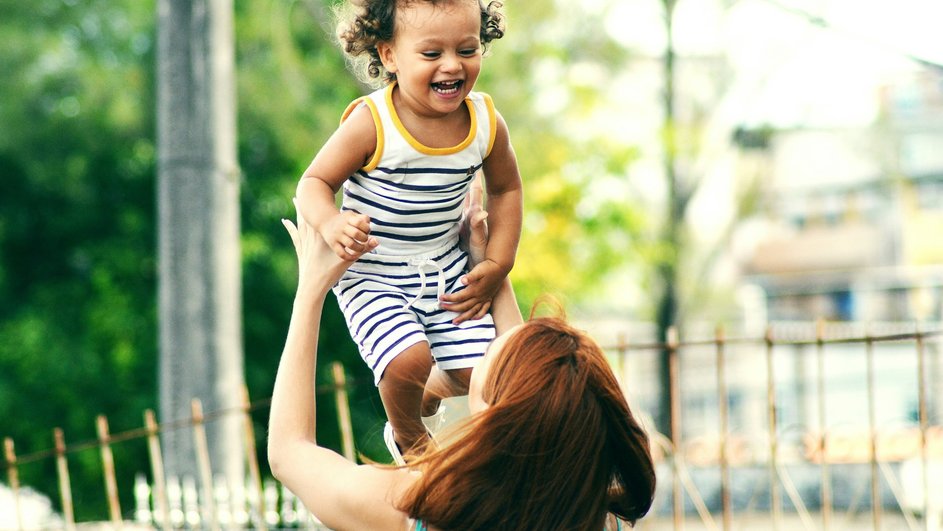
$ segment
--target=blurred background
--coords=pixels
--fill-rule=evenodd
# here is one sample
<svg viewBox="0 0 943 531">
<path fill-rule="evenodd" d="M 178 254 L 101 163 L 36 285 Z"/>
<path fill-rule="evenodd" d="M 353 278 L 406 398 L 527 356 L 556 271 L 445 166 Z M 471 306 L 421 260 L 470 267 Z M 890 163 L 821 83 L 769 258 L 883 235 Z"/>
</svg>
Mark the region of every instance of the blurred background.
<svg viewBox="0 0 943 531">
<path fill-rule="evenodd" d="M 525 185 L 524 234 L 512 278 L 524 313 L 545 292 L 563 300 L 570 317 L 620 357 L 627 343 L 661 344 L 673 325 L 685 339 L 710 339 L 719 324 L 734 335 L 762 338 L 769 324 L 798 327 L 814 338 L 816 320 L 848 325 L 853 336 L 865 338 L 874 322 L 934 331 L 943 319 L 943 45 L 939 29 L 943 4 L 934 0 L 506 0 L 507 36 L 491 45 L 476 89 L 490 93 L 509 126 Z M 23 455 L 53 448 L 52 428 L 62 428 L 68 444 L 96 440 L 95 416 L 106 415 L 114 432 L 140 427 L 144 409 L 159 409 L 160 359 L 158 157 L 158 3 L 153 0 L 0 0 L 0 431 Z M 331 4 L 328 0 L 244 0 L 229 6 L 233 17 L 234 97 L 241 289 L 219 303 L 239 310 L 241 350 L 234 361 L 248 389 L 263 472 L 266 410 L 290 312 L 296 269 L 293 251 L 279 219 L 294 215 L 290 200 L 300 174 L 333 130 L 345 106 L 365 89 L 348 70 L 332 35 Z M 931 345 L 929 366 L 917 378 L 913 346 L 887 354 L 875 422 L 940 424 L 943 399 L 938 345 Z M 353 434 L 357 450 L 370 459 L 387 460 L 381 434 L 383 411 L 371 380 L 333 303 L 326 312 L 319 364 L 341 363 L 347 375 Z M 616 359 L 631 399 L 660 434 L 671 433 L 668 355 L 658 348 L 635 365 Z M 865 372 L 862 345 L 835 354 L 822 378 L 833 383 L 829 423 L 838 427 L 867 423 L 855 413 Z M 77 452 L 68 456 L 77 520 L 94 520 L 108 514 L 99 453 Z M 806 363 L 788 359 L 777 370 L 795 406 L 779 410 L 784 422 L 807 427 L 805 398 Z M 19 481 L 50 498 L 50 510 L 62 511 L 53 459 L 38 459 L 19 470 Z M 130 501 L 136 472 L 149 474 L 146 445 L 134 442 L 115 453 L 119 492 Z M 680 410 L 690 415 L 685 434 L 718 429 L 702 404 L 716 400 L 718 389 L 693 382 Z M 743 433 L 759 429 L 760 390 L 738 394 Z M 340 449 L 342 434 L 333 408 L 320 409 L 319 440 Z M 764 369 L 744 363 L 731 385 L 746 384 Z M 922 384 L 929 381 L 925 407 L 918 406 Z M 330 370 L 323 369 L 318 380 L 332 385 Z"/>
</svg>

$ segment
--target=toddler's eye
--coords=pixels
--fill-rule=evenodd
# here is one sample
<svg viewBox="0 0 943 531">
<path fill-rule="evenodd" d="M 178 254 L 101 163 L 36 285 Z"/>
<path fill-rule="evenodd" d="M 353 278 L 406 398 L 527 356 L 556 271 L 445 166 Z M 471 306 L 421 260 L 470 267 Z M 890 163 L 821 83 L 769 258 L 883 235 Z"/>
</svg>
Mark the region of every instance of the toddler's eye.
<svg viewBox="0 0 943 531">
<path fill-rule="evenodd" d="M 478 48 L 471 48 L 467 49 L 459 50 L 459 55 L 466 57 L 471 57 L 477 54 L 478 52 Z"/>
<path fill-rule="evenodd" d="M 440 56 L 440 52 L 432 51 L 428 51 L 424 52 L 421 52 L 421 55 L 426 58 L 430 59 L 434 59 L 439 57 Z"/>
</svg>

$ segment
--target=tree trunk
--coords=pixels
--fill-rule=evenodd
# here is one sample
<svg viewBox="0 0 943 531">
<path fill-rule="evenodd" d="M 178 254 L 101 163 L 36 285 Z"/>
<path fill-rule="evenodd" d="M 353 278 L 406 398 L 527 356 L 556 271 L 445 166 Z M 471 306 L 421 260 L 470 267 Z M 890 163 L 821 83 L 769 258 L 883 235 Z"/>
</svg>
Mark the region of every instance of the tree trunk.
<svg viewBox="0 0 943 531">
<path fill-rule="evenodd" d="M 157 103 L 159 294 L 159 390 L 161 422 L 190 418 L 190 400 L 199 397 L 206 413 L 237 406 L 244 381 L 241 314 L 241 274 L 239 200 L 239 174 L 236 152 L 233 0 L 158 0 Z M 241 482 L 243 458 L 238 417 L 229 414 L 207 425 L 213 472 Z M 188 428 L 164 432 L 162 439 L 167 474 L 181 476 L 196 474 L 192 431 Z"/>
</svg>

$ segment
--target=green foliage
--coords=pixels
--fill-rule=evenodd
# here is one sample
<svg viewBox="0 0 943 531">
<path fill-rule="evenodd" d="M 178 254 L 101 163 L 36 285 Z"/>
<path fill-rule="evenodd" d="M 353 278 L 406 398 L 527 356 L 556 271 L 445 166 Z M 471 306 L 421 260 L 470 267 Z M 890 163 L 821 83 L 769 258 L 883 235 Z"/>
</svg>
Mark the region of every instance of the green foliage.
<svg viewBox="0 0 943 531">
<path fill-rule="evenodd" d="M 0 43 L 0 67 L 4 72 L 0 110 L 0 169 L 3 180 L 0 209 L 0 414 L 3 435 L 13 438 L 20 452 L 42 450 L 52 446 L 52 427 L 63 427 L 68 442 L 94 438 L 94 415 L 107 412 L 113 427 L 140 426 L 142 410 L 154 406 L 156 354 L 153 177 L 153 106 L 140 103 L 153 101 L 152 4 L 145 2 L 42 2 L 3 3 Z M 23 481 L 55 494 L 51 460 L 25 469 Z M 86 466 L 84 457 L 74 465 L 78 492 L 101 472 Z M 119 470 L 135 470 L 146 455 L 139 450 L 117 454 Z M 101 513 L 101 495 L 77 506 L 79 518 Z"/>
<path fill-rule="evenodd" d="M 639 157 L 634 148 L 614 143 L 586 117 L 604 111 L 606 87 L 569 72 L 594 71 L 611 80 L 626 65 L 630 54 L 603 31 L 603 11 L 589 12 L 572 3 L 540 2 L 505 2 L 508 25 L 506 37 L 493 43 L 484 63 L 478 87 L 494 96 L 496 105 L 508 123 L 525 186 L 524 224 L 520 252 L 512 275 L 521 305 L 526 311 L 537 297 L 547 292 L 578 306 L 601 295 L 601 278 L 632 263 L 636 240 L 645 223 L 628 186 L 627 169 Z M 565 99 L 553 113 L 539 106 L 540 96 L 553 93 Z"/>
</svg>

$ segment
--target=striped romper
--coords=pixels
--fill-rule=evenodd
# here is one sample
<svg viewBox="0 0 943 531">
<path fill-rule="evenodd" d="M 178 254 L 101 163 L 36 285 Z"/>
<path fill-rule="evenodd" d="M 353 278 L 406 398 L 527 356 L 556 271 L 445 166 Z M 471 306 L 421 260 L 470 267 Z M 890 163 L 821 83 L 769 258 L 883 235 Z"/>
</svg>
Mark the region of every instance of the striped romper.
<svg viewBox="0 0 943 531">
<path fill-rule="evenodd" d="M 430 148 L 417 141 L 404 127 L 397 115 L 392 102 L 393 84 L 352 102 L 343 115 L 342 122 L 357 106 L 366 105 L 372 114 L 377 134 L 376 152 L 366 165 L 348 178 L 344 185 L 342 210 L 352 210 L 370 217 L 371 234 L 380 244 L 352 265 L 336 285 L 334 291 L 352 336 L 364 360 L 372 370 L 376 385 L 390 361 L 407 348 L 421 341 L 428 343 L 437 367 L 443 370 L 473 367 L 496 332 L 491 315 L 454 325 L 450 323 L 458 314 L 438 307 L 438 296 L 463 289 L 458 279 L 466 271 L 467 255 L 458 245 L 458 235 L 464 200 L 476 171 L 480 169 L 494 142 L 496 115 L 489 95 L 472 92 L 465 100 L 472 120 L 469 134 L 459 145 L 447 148 Z"/>
</svg>

